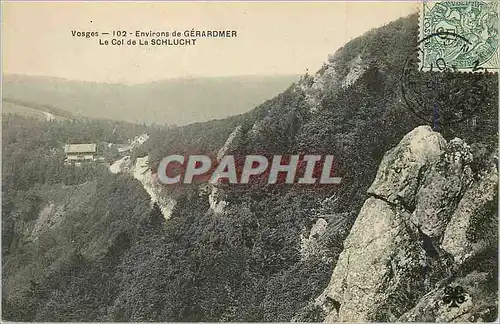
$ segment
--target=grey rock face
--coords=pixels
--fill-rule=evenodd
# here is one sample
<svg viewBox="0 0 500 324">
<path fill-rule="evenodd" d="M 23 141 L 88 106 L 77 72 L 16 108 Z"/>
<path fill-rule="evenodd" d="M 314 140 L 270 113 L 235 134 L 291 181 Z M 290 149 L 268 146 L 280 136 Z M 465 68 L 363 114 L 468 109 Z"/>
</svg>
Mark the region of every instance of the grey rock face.
<svg viewBox="0 0 500 324">
<path fill-rule="evenodd" d="M 410 215 L 402 209 L 397 209 L 382 200 L 371 197 L 365 203 L 344 245 L 344 249 L 334 270 L 330 284 L 321 297 L 323 305 L 331 301 L 333 305 L 339 305 L 337 309 L 330 309 L 326 311 L 330 314 L 325 318 L 327 322 L 343 321 L 362 322 L 377 319 L 379 310 L 386 310 L 390 320 L 396 319 L 397 313 L 392 313 L 391 307 L 393 302 L 387 298 L 390 291 L 412 285 L 411 281 L 418 278 L 404 278 L 403 273 L 414 273 L 415 277 L 420 277 L 421 270 L 426 264 L 424 251 L 421 246 L 413 245 L 416 230 L 406 220 Z"/>
<path fill-rule="evenodd" d="M 406 322 L 421 321 L 427 321 L 448 322 L 455 321 L 462 322 L 468 319 L 465 315 L 470 311 L 473 305 L 473 300 L 471 295 L 467 293 L 464 294 L 466 301 L 460 304 L 455 308 L 451 308 L 442 301 L 444 294 L 444 289 L 435 289 L 424 296 L 418 304 L 410 311 L 399 318 L 398 321 Z"/>
<path fill-rule="evenodd" d="M 457 263 L 461 264 L 466 261 L 471 257 L 480 253 L 485 249 L 498 243 L 498 224 L 490 224 L 497 219 L 498 183 L 497 152 L 490 157 L 490 163 L 482 170 L 479 173 L 471 185 L 464 194 L 457 207 L 454 211 L 444 233 L 441 245 L 443 249 L 452 255 Z M 485 224 L 490 226 L 481 234 L 475 233 L 475 228 L 479 224 Z"/>
<path fill-rule="evenodd" d="M 494 304 L 496 299 L 496 293 L 493 298 L 485 296 L 481 291 L 487 290 L 488 283 L 488 274 L 474 271 L 449 283 L 449 286 L 454 287 L 460 286 L 468 289 L 463 295 L 464 301 L 461 303 L 457 303 L 452 307 L 443 301 L 443 297 L 446 295 L 445 288 L 441 287 L 437 287 L 429 292 L 421 298 L 417 305 L 403 315 L 397 320 L 401 322 L 483 322 L 489 313 L 495 313 L 493 309 L 484 305 L 488 303 Z"/>
<path fill-rule="evenodd" d="M 210 209 L 215 215 L 219 215 L 223 214 L 226 207 L 228 203 L 224 199 L 224 190 L 220 188 L 217 184 L 209 184 L 210 192 L 209 199 Z M 240 144 L 241 139 L 242 135 L 242 126 L 238 125 L 229 136 L 225 143 L 219 150 L 217 154 L 217 162 L 220 162 L 222 158 L 226 155 L 230 155 Z"/>
<path fill-rule="evenodd" d="M 237 126 L 229 136 L 224 145 L 219 150 L 217 154 L 217 161 L 221 162 L 219 161 L 223 158 L 222 157 L 228 154 L 233 150 L 237 148 L 240 143 L 241 138 L 242 134 L 242 128 L 241 126 Z"/>
<path fill-rule="evenodd" d="M 411 218 L 414 223 L 419 227 L 424 234 L 434 239 L 441 237 L 444 231 L 453 211 L 464 192 L 472 180 L 472 172 L 470 166 L 473 158 L 468 145 L 461 140 L 456 138 L 450 142 L 439 162 L 431 166 L 424 176 L 415 196 L 416 206 Z"/>
<path fill-rule="evenodd" d="M 492 217 L 492 211 L 496 212 L 496 205 L 498 182 L 497 155 L 493 154 L 479 167 L 470 147 L 460 139 L 455 139 L 447 143 L 440 134 L 432 131 L 430 127 L 421 126 L 406 135 L 395 148 L 386 153 L 381 163 L 375 180 L 368 191 L 370 197 L 365 202 L 345 242 L 328 286 L 315 302 L 322 309 L 326 322 L 346 321 L 351 322 L 380 321 L 447 321 L 468 320 L 472 311 L 479 309 L 470 293 L 467 297 L 467 301 L 451 311 L 437 301 L 442 299 L 444 286 L 459 275 L 455 272 L 463 263 L 497 242 L 493 233 L 489 239 L 473 237 L 479 224 L 489 230 L 496 217 Z M 464 279 L 461 284 L 473 291 L 473 283 Z"/>
<path fill-rule="evenodd" d="M 302 260 L 304 260 L 314 255 L 322 256 L 325 260 L 325 255 L 328 251 L 321 246 L 320 239 L 324 235 L 327 230 L 328 222 L 323 218 L 318 218 L 315 224 L 311 228 L 308 236 L 301 235 L 301 247 L 300 251 Z"/>
</svg>

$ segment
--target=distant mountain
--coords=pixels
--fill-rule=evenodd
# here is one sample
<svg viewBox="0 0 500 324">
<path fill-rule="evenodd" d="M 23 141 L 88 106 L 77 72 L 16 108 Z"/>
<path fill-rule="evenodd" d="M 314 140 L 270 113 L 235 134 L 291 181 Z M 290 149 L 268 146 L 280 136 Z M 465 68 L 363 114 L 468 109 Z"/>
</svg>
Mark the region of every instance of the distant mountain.
<svg viewBox="0 0 500 324">
<path fill-rule="evenodd" d="M 98 83 L 68 80 L 59 78 L 19 75 L 3 75 L 3 97 L 15 102 L 19 101 L 39 105 L 48 105 L 68 112 L 76 117 L 105 118 L 132 122 L 180 125 L 223 118 L 249 111 L 257 105 L 283 91 L 292 83 L 299 80 L 299 75 L 242 76 L 228 77 L 171 79 L 134 85 Z"/>
</svg>

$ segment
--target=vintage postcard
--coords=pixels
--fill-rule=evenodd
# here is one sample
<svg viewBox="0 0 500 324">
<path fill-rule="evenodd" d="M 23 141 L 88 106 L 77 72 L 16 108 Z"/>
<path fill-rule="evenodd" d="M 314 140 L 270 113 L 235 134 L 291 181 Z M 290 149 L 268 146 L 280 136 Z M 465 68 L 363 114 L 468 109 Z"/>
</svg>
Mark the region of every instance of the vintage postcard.
<svg viewBox="0 0 500 324">
<path fill-rule="evenodd" d="M 2 183 L 2 322 L 498 322 L 498 127 L 499 7 L 497 1 L 303 1 L 249 2 L 110 1 L 2 1 Z"/>
</svg>

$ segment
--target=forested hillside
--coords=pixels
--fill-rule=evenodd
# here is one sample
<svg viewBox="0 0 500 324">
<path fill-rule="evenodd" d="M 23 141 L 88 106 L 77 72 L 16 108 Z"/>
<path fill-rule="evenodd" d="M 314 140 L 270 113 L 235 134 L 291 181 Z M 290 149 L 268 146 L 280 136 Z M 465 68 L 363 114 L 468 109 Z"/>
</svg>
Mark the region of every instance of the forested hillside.
<svg viewBox="0 0 500 324">
<path fill-rule="evenodd" d="M 343 178 L 341 185 L 306 190 L 293 186 L 219 186 L 219 200 L 226 202 L 223 212 L 215 212 L 210 205 L 210 188 L 194 186 L 178 195 L 170 220 L 164 219 L 158 206 L 149 207 L 147 195 L 138 182 L 126 175 L 111 175 L 97 168 L 80 178 L 70 170 L 34 176 L 59 164 L 57 154 L 50 149 L 71 136 L 92 140 L 117 135 L 111 128 L 85 133 L 89 125 L 27 120 L 21 117 L 4 118 L 3 123 L 3 319 L 25 321 L 270 321 L 321 321 L 325 316 L 311 305 L 327 286 L 345 240 L 360 210 L 384 154 L 398 143 L 404 135 L 425 122 L 410 111 L 401 91 L 402 78 L 409 57 L 416 57 L 418 18 L 413 15 L 372 31 L 346 44 L 314 75 L 306 75 L 283 92 L 247 113 L 224 119 L 180 127 L 147 129 L 151 138 L 133 153 L 133 157 L 149 156 L 152 170 L 165 155 L 190 153 L 215 155 L 238 125 L 242 127 L 228 154 L 329 154 L 335 156 L 335 172 Z M 497 146 L 498 78 L 497 74 L 461 74 L 453 76 L 440 72 L 419 72 L 413 61 L 416 78 L 433 77 L 444 82 L 452 78 L 455 86 L 475 84 L 488 90 L 484 100 L 464 103 L 477 106 L 473 114 L 458 123 L 447 125 L 429 121 L 448 140 L 459 137 L 469 143 L 475 152 L 488 152 Z M 444 116 L 452 117 L 457 94 L 439 97 Z M 419 97 L 423 104 L 432 104 L 435 97 L 430 87 Z M 325 224 L 319 236 L 310 231 L 318 228 Z M 144 131 L 137 129 L 130 132 L 136 134 Z M 123 132 L 123 138 L 134 137 Z"/>
</svg>

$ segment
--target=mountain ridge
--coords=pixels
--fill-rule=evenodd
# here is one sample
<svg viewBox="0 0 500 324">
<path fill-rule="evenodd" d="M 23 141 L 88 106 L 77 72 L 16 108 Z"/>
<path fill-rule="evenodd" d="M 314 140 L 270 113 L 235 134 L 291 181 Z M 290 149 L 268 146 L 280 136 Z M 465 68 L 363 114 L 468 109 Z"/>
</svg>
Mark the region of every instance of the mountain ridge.
<svg viewBox="0 0 500 324">
<path fill-rule="evenodd" d="M 14 73 L 3 73 L 2 77 L 13 80 L 14 79 L 31 79 L 48 80 L 64 82 L 71 82 L 87 84 L 94 84 L 111 85 L 132 87 L 138 85 L 142 85 L 172 81 L 172 82 L 185 80 L 226 79 L 236 79 L 257 78 L 259 79 L 273 77 L 300 77 L 302 74 L 287 73 L 270 75 L 248 74 L 223 75 L 219 76 L 197 76 L 197 75 L 177 77 L 158 79 L 147 81 L 136 82 L 132 83 L 116 82 L 92 81 L 87 80 L 73 79 L 58 76 L 42 75 L 37 75 Z"/>
<path fill-rule="evenodd" d="M 257 104 L 277 94 L 299 78 L 299 75 L 241 76 L 163 79 L 150 82 L 134 84 L 106 83 L 72 80 L 62 78 L 41 76 L 29 76 L 14 74 L 3 74 L 3 96 L 10 99 L 57 107 L 79 117 L 100 118 L 131 122 L 165 125 L 181 125 L 223 118 L 249 111 Z"/>
</svg>

